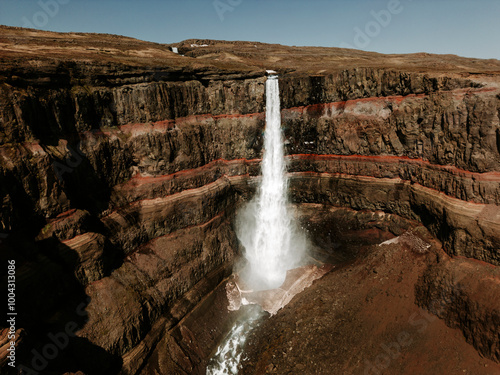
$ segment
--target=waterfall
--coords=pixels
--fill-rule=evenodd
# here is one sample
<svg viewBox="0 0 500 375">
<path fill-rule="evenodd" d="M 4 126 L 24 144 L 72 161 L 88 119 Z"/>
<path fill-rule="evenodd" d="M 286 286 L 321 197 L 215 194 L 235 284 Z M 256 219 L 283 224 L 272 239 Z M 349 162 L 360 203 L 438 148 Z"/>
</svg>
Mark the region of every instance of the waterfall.
<svg viewBox="0 0 500 375">
<path fill-rule="evenodd" d="M 264 152 L 262 164 L 262 179 L 255 198 L 243 209 L 239 213 L 237 217 L 237 235 L 245 249 L 245 256 L 248 262 L 248 270 L 242 274 L 243 278 L 254 290 L 277 288 L 284 282 L 287 270 L 295 267 L 300 262 L 306 246 L 305 236 L 297 230 L 288 208 L 287 189 L 288 185 L 283 140 L 281 129 L 281 119 L 278 75 L 270 75 L 266 82 L 266 127 L 264 137 Z"/>
<path fill-rule="evenodd" d="M 237 214 L 236 227 L 237 235 L 245 249 L 245 255 L 248 265 L 240 274 L 245 284 L 255 290 L 274 289 L 280 287 L 285 280 L 287 270 L 294 268 L 302 261 L 306 248 L 306 237 L 297 227 L 288 208 L 287 190 L 288 184 L 281 126 L 279 84 L 277 75 L 270 75 L 266 82 L 266 126 L 264 138 L 264 154 L 262 164 L 262 179 L 255 197 Z M 243 349 L 249 333 L 256 327 L 263 313 L 259 306 L 246 306 L 246 310 L 225 338 L 207 367 L 207 375 L 234 375 L 238 374 Z"/>
</svg>

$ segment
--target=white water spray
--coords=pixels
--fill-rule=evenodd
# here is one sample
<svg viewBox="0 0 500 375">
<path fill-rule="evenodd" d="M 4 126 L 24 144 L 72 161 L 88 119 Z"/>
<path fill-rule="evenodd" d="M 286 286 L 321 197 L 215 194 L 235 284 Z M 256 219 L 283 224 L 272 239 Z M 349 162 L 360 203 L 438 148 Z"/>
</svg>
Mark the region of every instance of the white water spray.
<svg viewBox="0 0 500 375">
<path fill-rule="evenodd" d="M 249 269 L 241 276 L 254 290 L 277 288 L 284 282 L 287 270 L 295 268 L 302 259 L 306 246 L 306 237 L 298 231 L 287 206 L 287 190 L 288 184 L 281 127 L 279 84 L 277 75 L 270 75 L 266 82 L 266 126 L 264 144 L 264 154 L 262 164 L 262 180 L 255 198 L 237 215 L 237 233 L 238 237 L 245 248 L 245 256 L 249 264 Z"/>
</svg>

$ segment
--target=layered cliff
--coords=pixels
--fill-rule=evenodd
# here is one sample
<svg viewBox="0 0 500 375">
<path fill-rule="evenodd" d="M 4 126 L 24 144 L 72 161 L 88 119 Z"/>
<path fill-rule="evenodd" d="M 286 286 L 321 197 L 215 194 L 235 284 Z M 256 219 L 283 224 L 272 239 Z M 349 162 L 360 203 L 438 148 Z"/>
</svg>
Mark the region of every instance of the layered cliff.
<svg viewBox="0 0 500 375">
<path fill-rule="evenodd" d="M 381 55 L 349 50 L 304 48 L 210 41 L 187 41 L 177 46 L 184 57 L 171 52 L 169 47 L 120 37 L 49 33 L 1 27 L 0 96 L 0 163 L 1 227 L 10 237 L 3 243 L 2 258 L 18 258 L 20 306 L 28 367 L 32 358 L 30 347 L 43 348 L 46 332 L 59 330 L 68 321 L 78 321 L 78 332 L 65 356 L 47 364 L 48 368 L 106 373 L 122 368 L 123 373 L 139 373 L 158 344 L 175 340 L 177 326 L 231 271 L 231 265 L 241 251 L 232 227 L 234 212 L 242 201 L 250 196 L 258 179 L 264 129 L 265 67 L 279 70 L 282 120 L 289 163 L 291 197 L 295 203 L 319 203 L 359 210 L 382 211 L 424 224 L 441 242 L 447 254 L 500 265 L 500 62 L 431 55 Z M 464 329 L 471 342 L 485 356 L 498 360 L 498 340 L 485 324 L 468 333 L 472 317 L 459 316 L 452 305 L 445 321 Z M 441 284 L 434 279 L 430 270 L 415 296 L 421 304 L 445 284 L 449 273 L 442 271 Z M 84 301 L 83 317 L 76 319 L 75 306 Z M 100 358 L 94 369 L 83 352 Z M 465 292 L 464 300 L 474 300 L 472 290 Z"/>
</svg>

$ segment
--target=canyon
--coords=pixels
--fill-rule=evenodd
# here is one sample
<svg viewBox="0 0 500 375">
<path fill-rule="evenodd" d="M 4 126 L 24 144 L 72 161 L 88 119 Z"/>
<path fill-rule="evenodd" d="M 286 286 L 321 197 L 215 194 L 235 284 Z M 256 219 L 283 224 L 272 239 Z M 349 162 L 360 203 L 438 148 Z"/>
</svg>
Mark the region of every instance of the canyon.
<svg viewBox="0 0 500 375">
<path fill-rule="evenodd" d="M 0 197 L 1 261 L 17 260 L 18 362 L 26 373 L 61 374 L 203 374 L 208 360 L 237 316 L 228 310 L 224 287 L 243 251 L 234 229 L 236 211 L 254 195 L 259 178 L 263 149 L 266 68 L 278 71 L 290 199 L 296 216 L 313 238 L 314 256 L 336 266 L 253 333 L 242 373 L 329 373 L 334 357 L 337 373 L 428 373 L 438 362 L 443 375 L 448 369 L 476 374 L 500 374 L 500 274 L 500 61 L 463 58 L 449 55 L 387 55 L 336 48 L 291 47 L 250 42 L 190 40 L 168 46 L 112 35 L 46 32 L 0 26 Z M 412 337 L 415 344 L 385 367 L 374 362 L 381 349 L 376 342 L 398 342 L 398 334 L 423 325 L 406 324 L 417 311 L 433 326 Z M 54 358 L 47 350 L 52 338 L 70 323 L 77 327 Z M 0 337 L 0 364 L 7 373 L 7 327 Z M 307 354 L 291 351 L 306 342 Z M 432 359 L 436 351 L 447 359 Z"/>
</svg>

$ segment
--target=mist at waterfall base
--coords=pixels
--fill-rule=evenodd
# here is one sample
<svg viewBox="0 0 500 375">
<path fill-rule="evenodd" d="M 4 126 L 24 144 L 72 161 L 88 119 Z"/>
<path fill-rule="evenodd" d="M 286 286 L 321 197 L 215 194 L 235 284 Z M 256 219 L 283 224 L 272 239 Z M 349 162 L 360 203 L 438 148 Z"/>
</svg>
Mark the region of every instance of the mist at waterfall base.
<svg viewBox="0 0 500 375">
<path fill-rule="evenodd" d="M 262 290 L 279 288 L 285 280 L 287 270 L 297 267 L 303 259 L 307 248 L 307 238 L 297 225 L 289 209 L 287 196 L 288 182 L 286 171 L 286 162 L 284 156 L 284 145 L 281 128 L 281 119 L 278 75 L 270 75 L 266 82 L 266 127 L 264 135 L 264 152 L 262 164 L 262 179 L 257 191 L 256 196 L 239 211 L 236 218 L 236 233 L 245 250 L 245 257 L 248 265 L 239 272 L 244 284 L 254 290 Z"/>
</svg>

